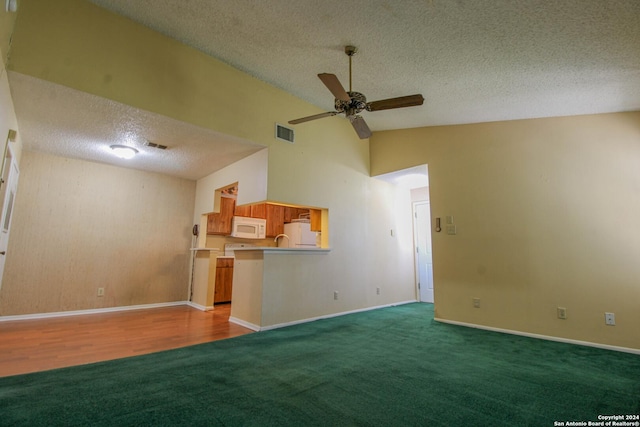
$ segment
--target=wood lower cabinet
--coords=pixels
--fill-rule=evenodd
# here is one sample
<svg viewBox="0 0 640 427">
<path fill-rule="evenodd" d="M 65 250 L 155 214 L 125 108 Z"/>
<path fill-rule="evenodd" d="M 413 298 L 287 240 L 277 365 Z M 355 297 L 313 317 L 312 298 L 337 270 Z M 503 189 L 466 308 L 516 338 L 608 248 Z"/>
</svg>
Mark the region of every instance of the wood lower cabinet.
<svg viewBox="0 0 640 427">
<path fill-rule="evenodd" d="M 214 292 L 214 304 L 225 303 L 231 302 L 232 296 L 232 286 L 233 278 L 234 258 L 218 258 L 216 262 L 215 287 Z"/>
</svg>

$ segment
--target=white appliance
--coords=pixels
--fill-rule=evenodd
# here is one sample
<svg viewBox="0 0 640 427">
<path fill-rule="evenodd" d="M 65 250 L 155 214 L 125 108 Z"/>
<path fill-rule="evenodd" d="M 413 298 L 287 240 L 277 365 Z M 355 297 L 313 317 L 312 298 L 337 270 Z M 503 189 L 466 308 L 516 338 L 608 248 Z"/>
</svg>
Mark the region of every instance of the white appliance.
<svg viewBox="0 0 640 427">
<path fill-rule="evenodd" d="M 284 234 L 289 238 L 281 237 L 278 242 L 278 247 L 301 248 L 313 248 L 317 247 L 317 233 L 310 230 L 310 222 L 302 222 L 293 221 L 295 222 L 284 224 Z"/>
<path fill-rule="evenodd" d="M 232 237 L 252 239 L 264 239 L 266 235 L 266 219 L 244 217 L 234 216 L 232 219 L 232 230 L 230 236 Z"/>
</svg>

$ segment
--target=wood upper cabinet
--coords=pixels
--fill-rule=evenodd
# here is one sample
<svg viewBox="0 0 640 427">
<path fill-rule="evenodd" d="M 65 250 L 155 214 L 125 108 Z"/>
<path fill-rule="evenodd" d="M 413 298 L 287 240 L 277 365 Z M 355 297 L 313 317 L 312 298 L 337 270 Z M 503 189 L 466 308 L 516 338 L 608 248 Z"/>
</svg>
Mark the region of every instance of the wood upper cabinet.
<svg viewBox="0 0 640 427">
<path fill-rule="evenodd" d="M 208 215 L 207 234 L 222 235 L 229 235 L 231 232 L 231 222 L 233 216 L 242 216 L 256 218 L 266 219 L 266 237 L 273 237 L 284 232 L 285 210 L 284 206 L 265 203 L 250 206 L 236 207 L 234 199 L 222 197 L 221 200 L 221 208 L 219 213 L 213 213 Z"/>
<path fill-rule="evenodd" d="M 310 224 L 311 222 L 310 229 L 312 231 L 322 231 L 321 228 L 321 221 L 322 211 L 319 209 L 309 209 L 310 215 Z"/>
<path fill-rule="evenodd" d="M 219 213 L 213 213 L 208 215 L 207 228 L 207 234 L 224 235 L 229 235 L 231 232 L 231 221 L 234 214 L 235 204 L 235 200 L 231 198 L 221 197 L 221 207 Z"/>
<path fill-rule="evenodd" d="M 285 207 L 278 205 L 266 204 L 266 237 L 274 237 L 280 234 L 284 233 L 284 215 Z"/>
<path fill-rule="evenodd" d="M 253 205 L 251 207 L 251 217 L 254 218 L 267 219 L 266 204 L 264 203 L 261 204 Z"/>
<path fill-rule="evenodd" d="M 266 219 L 266 202 L 261 204 L 254 205 L 236 206 L 233 214 L 236 216 L 255 218 Z"/>
<path fill-rule="evenodd" d="M 234 216 L 247 217 L 252 217 L 251 213 L 252 209 L 252 206 L 246 205 L 244 206 L 235 206 L 234 212 Z"/>
<path fill-rule="evenodd" d="M 292 207 L 286 206 L 284 209 L 284 222 L 287 223 L 291 222 L 295 219 L 299 219 L 302 215 L 307 215 L 309 214 L 309 210 L 308 208 L 304 208 Z"/>
</svg>

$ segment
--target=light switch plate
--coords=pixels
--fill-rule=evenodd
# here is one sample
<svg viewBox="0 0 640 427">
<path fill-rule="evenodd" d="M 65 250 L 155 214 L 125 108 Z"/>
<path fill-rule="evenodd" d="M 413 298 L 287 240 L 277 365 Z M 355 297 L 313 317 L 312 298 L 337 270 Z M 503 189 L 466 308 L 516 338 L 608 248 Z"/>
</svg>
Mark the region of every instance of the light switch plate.
<svg viewBox="0 0 640 427">
<path fill-rule="evenodd" d="M 5 6 L 6 12 L 16 12 L 17 10 L 17 0 L 6 0 L 5 2 Z"/>
</svg>

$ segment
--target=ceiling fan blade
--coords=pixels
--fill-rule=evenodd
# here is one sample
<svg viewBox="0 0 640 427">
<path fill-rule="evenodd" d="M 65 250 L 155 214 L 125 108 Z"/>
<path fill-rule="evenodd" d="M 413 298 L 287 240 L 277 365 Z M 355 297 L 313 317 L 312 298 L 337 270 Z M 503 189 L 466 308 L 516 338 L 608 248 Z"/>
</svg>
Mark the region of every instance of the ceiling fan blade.
<svg viewBox="0 0 640 427">
<path fill-rule="evenodd" d="M 367 104 L 367 111 L 376 111 L 399 108 L 423 105 L 424 99 L 421 94 L 416 94 L 412 95 L 376 101 L 371 102 Z"/>
<path fill-rule="evenodd" d="M 354 129 L 360 138 L 361 139 L 365 139 L 370 137 L 372 133 L 364 119 L 360 116 L 355 116 L 349 118 Z"/>
<path fill-rule="evenodd" d="M 326 117 L 334 116 L 335 115 L 339 113 L 337 111 L 333 111 L 331 112 L 327 112 L 314 115 L 301 118 L 289 121 L 288 123 L 294 125 L 292 124 L 297 124 Z"/>
<path fill-rule="evenodd" d="M 329 89 L 336 99 L 339 99 L 344 101 L 349 102 L 351 99 L 338 79 L 334 74 L 322 73 L 317 75 L 328 89 Z"/>
</svg>

